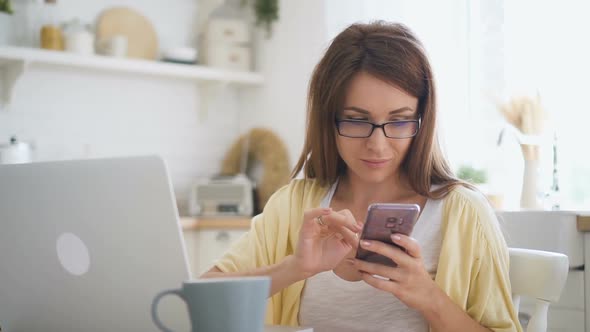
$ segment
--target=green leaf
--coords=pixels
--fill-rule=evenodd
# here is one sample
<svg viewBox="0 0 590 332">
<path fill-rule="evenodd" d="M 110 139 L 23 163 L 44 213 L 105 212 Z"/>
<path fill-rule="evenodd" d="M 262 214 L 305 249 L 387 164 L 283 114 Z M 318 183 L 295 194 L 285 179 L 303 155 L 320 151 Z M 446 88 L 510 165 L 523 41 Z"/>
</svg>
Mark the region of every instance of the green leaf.
<svg viewBox="0 0 590 332">
<path fill-rule="evenodd" d="M 256 25 L 264 25 L 268 35 L 270 35 L 273 22 L 278 20 L 279 16 L 279 9 L 278 0 L 255 0 L 254 8 L 256 15 Z"/>
<path fill-rule="evenodd" d="M 8 14 L 12 14 L 14 13 L 12 9 L 10 0 L 0 0 L 0 12 L 3 12 Z"/>
<path fill-rule="evenodd" d="M 465 181 L 470 182 L 476 184 L 482 184 L 487 182 L 487 175 L 485 169 L 477 169 L 471 166 L 466 165 L 462 165 L 457 172 L 457 177 Z"/>
</svg>

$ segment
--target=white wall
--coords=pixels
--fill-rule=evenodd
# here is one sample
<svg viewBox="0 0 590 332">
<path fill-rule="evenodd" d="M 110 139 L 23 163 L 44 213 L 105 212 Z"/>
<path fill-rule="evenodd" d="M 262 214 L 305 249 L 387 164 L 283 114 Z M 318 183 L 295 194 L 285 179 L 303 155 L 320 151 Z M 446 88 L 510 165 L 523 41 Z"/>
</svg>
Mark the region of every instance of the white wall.
<svg viewBox="0 0 590 332">
<path fill-rule="evenodd" d="M 199 91 L 195 83 L 181 80 L 156 78 L 131 74 L 116 74 L 59 67 L 36 66 L 29 69 L 15 88 L 13 103 L 9 112 L 0 112 L 0 142 L 7 141 L 9 136 L 15 134 L 23 140 L 35 142 L 37 161 L 159 153 L 168 161 L 178 201 L 184 204 L 189 186 L 195 177 L 211 175 L 217 172 L 225 152 L 238 135 L 253 127 L 270 127 L 286 142 L 293 165 L 300 152 L 304 138 L 307 85 L 312 70 L 326 45 L 324 6 L 322 0 L 280 1 L 280 21 L 274 24 L 272 38 L 266 39 L 262 30 L 256 30 L 258 48 L 255 67 L 266 77 L 263 87 L 224 91 L 217 102 L 212 104 L 205 122 L 199 118 Z M 135 8 L 151 20 L 157 31 L 162 46 L 195 45 L 197 18 L 202 16 L 197 7 L 198 2 L 209 9 L 219 0 L 196 1 L 192 0 L 157 1 L 120 0 L 83 1 L 60 0 L 63 18 L 79 16 L 84 21 L 92 21 L 102 9 L 115 5 L 125 5 Z"/>
<path fill-rule="evenodd" d="M 305 136 L 306 104 L 308 83 L 314 67 L 328 45 L 325 22 L 324 1 L 310 0 L 300 0 L 296 1 L 280 0 L 280 19 L 273 27 L 273 32 L 270 38 L 266 39 L 263 32 L 258 32 L 258 50 L 256 66 L 265 77 L 266 83 L 263 87 L 249 97 L 243 95 L 245 104 L 251 107 L 250 113 L 240 113 L 240 124 L 243 132 L 253 127 L 267 127 L 273 129 L 285 142 L 289 151 L 291 164 L 294 165 L 301 152 Z"/>
<path fill-rule="evenodd" d="M 199 90 L 195 82 L 130 74 L 112 73 L 57 67 L 34 66 L 28 69 L 16 86 L 10 111 L 0 111 L 0 142 L 6 142 L 13 133 L 23 140 L 35 142 L 37 161 L 159 153 L 167 160 L 178 200 L 184 203 L 189 185 L 197 176 L 207 176 L 217 172 L 225 151 L 237 136 L 239 128 L 237 112 L 247 112 L 247 107 L 239 104 L 236 91 L 230 90 L 220 95 L 220 102 L 212 105 L 206 121 L 199 120 Z M 196 33 L 191 27 L 195 22 L 197 0 L 176 0 L 172 3 L 152 0 L 86 1 L 61 0 L 63 18 L 79 15 L 85 21 L 93 19 L 103 8 L 123 4 L 139 10 L 153 22 L 163 46 L 194 44 Z"/>
</svg>

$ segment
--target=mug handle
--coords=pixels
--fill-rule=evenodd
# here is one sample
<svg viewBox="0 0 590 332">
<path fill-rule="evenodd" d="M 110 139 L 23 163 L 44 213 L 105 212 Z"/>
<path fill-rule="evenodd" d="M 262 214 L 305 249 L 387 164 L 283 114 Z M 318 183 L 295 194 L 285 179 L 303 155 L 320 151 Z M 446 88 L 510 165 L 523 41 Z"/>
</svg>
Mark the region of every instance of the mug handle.
<svg viewBox="0 0 590 332">
<path fill-rule="evenodd" d="M 183 301 L 184 299 L 181 289 L 170 289 L 161 292 L 157 294 L 154 298 L 152 302 L 151 311 L 152 319 L 154 323 L 161 331 L 166 332 L 174 332 L 166 327 L 160 320 L 158 316 L 157 309 L 160 299 L 165 296 L 171 294 L 179 296 Z"/>
</svg>

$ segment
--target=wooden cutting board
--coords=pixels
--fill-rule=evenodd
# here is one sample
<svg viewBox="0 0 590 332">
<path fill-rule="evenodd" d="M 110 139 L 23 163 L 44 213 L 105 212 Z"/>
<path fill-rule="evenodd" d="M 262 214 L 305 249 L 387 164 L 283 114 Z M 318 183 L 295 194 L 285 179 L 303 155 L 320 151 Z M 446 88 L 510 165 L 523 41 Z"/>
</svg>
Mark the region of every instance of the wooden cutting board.
<svg viewBox="0 0 590 332">
<path fill-rule="evenodd" d="M 127 54 L 128 57 L 148 59 L 156 59 L 158 56 L 158 43 L 156 31 L 150 21 L 145 17 L 133 9 L 124 7 L 115 7 L 106 10 L 101 13 L 96 24 L 96 37 L 98 41 L 108 39 L 117 35 L 122 35 L 126 36 L 128 41 Z"/>
</svg>

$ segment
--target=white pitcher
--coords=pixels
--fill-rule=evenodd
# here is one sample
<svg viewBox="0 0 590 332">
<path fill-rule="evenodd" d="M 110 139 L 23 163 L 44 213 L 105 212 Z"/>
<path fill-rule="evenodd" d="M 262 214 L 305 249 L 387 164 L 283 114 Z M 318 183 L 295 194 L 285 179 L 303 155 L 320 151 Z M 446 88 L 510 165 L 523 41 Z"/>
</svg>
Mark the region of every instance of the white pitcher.
<svg viewBox="0 0 590 332">
<path fill-rule="evenodd" d="M 9 143 L 5 144 L 0 144 L 0 164 L 14 164 L 27 163 L 32 162 L 32 148 L 30 144 L 23 142 L 19 142 L 16 136 L 12 136 Z"/>
</svg>

